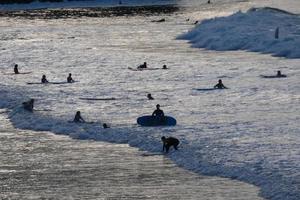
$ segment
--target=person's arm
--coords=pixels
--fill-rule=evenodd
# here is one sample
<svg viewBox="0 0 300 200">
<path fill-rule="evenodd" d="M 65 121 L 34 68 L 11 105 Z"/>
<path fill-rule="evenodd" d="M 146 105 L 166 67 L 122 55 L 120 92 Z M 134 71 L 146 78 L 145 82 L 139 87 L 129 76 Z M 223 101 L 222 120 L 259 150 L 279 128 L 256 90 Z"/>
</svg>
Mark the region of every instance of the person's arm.
<svg viewBox="0 0 300 200">
<path fill-rule="evenodd" d="M 165 116 L 163 110 L 161 110 L 162 116 L 164 117 Z"/>
<path fill-rule="evenodd" d="M 80 118 L 81 122 L 85 122 L 85 121 L 80 115 Z"/>
<path fill-rule="evenodd" d="M 218 84 L 217 83 L 214 87 L 214 88 L 218 88 Z"/>
<path fill-rule="evenodd" d="M 155 116 L 156 112 L 156 111 L 157 110 L 153 111 L 152 116 Z"/>
</svg>

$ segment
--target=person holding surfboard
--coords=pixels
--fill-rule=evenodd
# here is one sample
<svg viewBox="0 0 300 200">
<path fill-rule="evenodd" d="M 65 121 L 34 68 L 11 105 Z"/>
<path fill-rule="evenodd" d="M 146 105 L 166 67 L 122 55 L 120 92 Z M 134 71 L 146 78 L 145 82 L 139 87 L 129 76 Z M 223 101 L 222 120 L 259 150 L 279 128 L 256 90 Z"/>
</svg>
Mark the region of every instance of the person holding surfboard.
<svg viewBox="0 0 300 200">
<path fill-rule="evenodd" d="M 160 109 L 160 105 L 158 103 L 156 106 L 156 110 L 154 110 L 154 113 L 153 111 L 152 116 L 159 117 L 164 117 L 164 113 L 163 110 Z"/>
<path fill-rule="evenodd" d="M 73 122 L 77 123 L 81 123 L 86 121 L 81 117 L 81 115 L 80 111 L 77 111 L 75 116 Z"/>
<path fill-rule="evenodd" d="M 177 138 L 171 137 L 166 138 L 165 136 L 161 137 L 161 139 L 163 143 L 163 153 L 165 149 L 167 154 L 168 152 L 170 147 L 173 146 L 175 150 L 178 150 L 177 146 L 179 145 L 179 140 Z"/>
<path fill-rule="evenodd" d="M 50 82 L 46 79 L 46 75 L 43 75 L 41 81 L 41 83 L 47 83 Z"/>
<path fill-rule="evenodd" d="M 218 84 L 217 84 L 213 87 L 216 89 L 226 89 L 228 88 L 223 85 L 225 84 L 223 84 L 221 79 L 219 79 Z"/>
<path fill-rule="evenodd" d="M 15 74 L 19 74 L 18 68 L 18 64 L 15 64 L 14 68 L 14 72 Z"/>
</svg>

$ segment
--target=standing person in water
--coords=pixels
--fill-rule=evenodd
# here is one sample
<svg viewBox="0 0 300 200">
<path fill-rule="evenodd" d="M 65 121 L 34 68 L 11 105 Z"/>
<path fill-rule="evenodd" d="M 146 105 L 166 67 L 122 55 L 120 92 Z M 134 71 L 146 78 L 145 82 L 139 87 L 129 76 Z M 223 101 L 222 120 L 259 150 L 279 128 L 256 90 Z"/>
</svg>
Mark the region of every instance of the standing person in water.
<svg viewBox="0 0 300 200">
<path fill-rule="evenodd" d="M 14 68 L 14 72 L 15 74 L 19 74 L 18 65 L 19 64 L 15 64 Z"/>
<path fill-rule="evenodd" d="M 22 103 L 24 109 L 30 112 L 33 112 L 34 100 L 35 99 L 29 99 L 31 100 Z"/>
<path fill-rule="evenodd" d="M 41 81 L 41 83 L 48 83 L 48 80 L 46 79 L 46 75 L 43 75 Z"/>
<path fill-rule="evenodd" d="M 85 121 L 81 116 L 81 115 L 80 111 L 77 111 L 75 116 L 73 122 L 78 123 L 85 122 Z"/>
<path fill-rule="evenodd" d="M 229 89 L 223 85 L 225 84 L 223 84 L 221 79 L 219 79 L 218 84 L 217 84 L 213 87 L 216 89 Z"/>
<path fill-rule="evenodd" d="M 150 92 L 148 95 L 147 93 L 147 98 L 150 100 L 154 100 L 154 99 L 151 94 Z"/>
<path fill-rule="evenodd" d="M 72 74 L 70 72 L 69 75 L 67 78 L 67 82 L 69 83 L 73 83 L 74 81 L 72 78 Z"/>
<path fill-rule="evenodd" d="M 159 117 L 164 117 L 164 113 L 163 110 L 160 109 L 160 105 L 158 104 L 156 105 L 156 109 L 152 114 L 152 116 Z"/>
<path fill-rule="evenodd" d="M 176 151 L 177 150 L 178 150 L 177 146 L 179 145 L 179 140 L 177 138 L 171 137 L 166 138 L 165 136 L 161 137 L 161 139 L 163 143 L 163 153 L 165 149 L 167 154 L 169 151 L 169 149 L 172 145 Z"/>
</svg>

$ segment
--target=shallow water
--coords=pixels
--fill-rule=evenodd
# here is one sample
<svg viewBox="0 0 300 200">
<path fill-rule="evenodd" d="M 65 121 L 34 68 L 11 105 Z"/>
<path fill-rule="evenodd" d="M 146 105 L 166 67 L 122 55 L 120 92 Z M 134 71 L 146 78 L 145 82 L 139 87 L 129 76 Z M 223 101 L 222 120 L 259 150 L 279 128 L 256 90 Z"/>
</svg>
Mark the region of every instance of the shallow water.
<svg viewBox="0 0 300 200">
<path fill-rule="evenodd" d="M 45 132 L 24 131 L 13 128 L 5 117 L 0 115 L 0 178 L 1 182 L 0 193 L 0 199 L 186 199 L 203 199 L 254 200 L 263 199 L 257 196 L 259 191 L 257 187 L 237 181 L 216 177 L 201 176 L 178 167 L 165 156 L 140 151 L 125 144 L 113 144 L 101 142 L 73 140 L 65 136 L 60 136 Z"/>
</svg>

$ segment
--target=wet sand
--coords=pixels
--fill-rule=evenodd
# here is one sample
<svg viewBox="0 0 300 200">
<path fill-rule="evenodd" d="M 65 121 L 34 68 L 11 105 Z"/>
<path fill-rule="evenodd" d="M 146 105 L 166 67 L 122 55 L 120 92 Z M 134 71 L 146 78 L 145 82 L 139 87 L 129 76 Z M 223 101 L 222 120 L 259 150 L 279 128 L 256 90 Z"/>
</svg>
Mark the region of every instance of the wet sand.
<svg viewBox="0 0 300 200">
<path fill-rule="evenodd" d="M 155 155 L 140 151 L 125 144 L 113 144 L 101 142 L 73 140 L 65 136 L 55 135 L 48 132 L 37 132 L 14 129 L 2 113 L 0 119 L 0 178 L 1 182 L 0 193 L 0 199 L 182 199 L 186 200 L 191 199 L 215 200 L 219 199 L 238 200 L 250 200 L 263 199 L 258 196 L 259 188 L 242 182 L 222 178 L 198 175 L 178 167 L 165 156 Z"/>
</svg>

